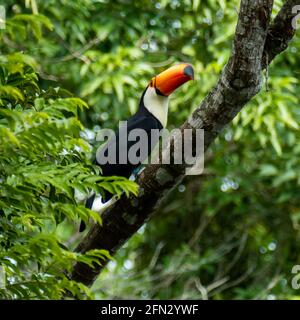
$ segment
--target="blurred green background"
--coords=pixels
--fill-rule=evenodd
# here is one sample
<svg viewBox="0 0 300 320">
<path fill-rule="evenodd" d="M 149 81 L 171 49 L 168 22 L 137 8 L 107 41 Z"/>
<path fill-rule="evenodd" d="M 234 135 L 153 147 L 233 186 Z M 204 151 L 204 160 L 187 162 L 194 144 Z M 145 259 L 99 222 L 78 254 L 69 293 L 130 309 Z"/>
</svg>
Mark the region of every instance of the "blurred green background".
<svg viewBox="0 0 300 320">
<path fill-rule="evenodd" d="M 299 67 L 300 38 L 298 31 L 289 48 L 274 61 L 269 69 L 268 90 L 265 85 L 260 94 L 248 104 L 216 141 L 207 153 L 204 175 L 186 178 L 165 200 L 158 212 L 117 254 L 92 288 L 96 298 L 169 299 L 298 299 L 300 292 L 292 288 L 292 267 L 300 262 L 300 199 L 299 195 L 300 177 L 300 160 L 299 127 L 300 119 L 299 98 L 300 94 Z M 92 145 L 94 134 L 101 128 L 116 128 L 119 122 L 135 112 L 142 92 L 151 77 L 176 62 L 190 62 L 195 68 L 195 81 L 179 89 L 171 99 L 168 128 L 178 127 L 200 103 L 215 83 L 229 56 L 238 15 L 239 0 L 167 0 L 163 1 L 95 0 L 38 0 L 18 1 L 6 0 L 0 3 L 6 8 L 7 19 L 15 19 L 1 37 L 0 51 L 5 53 L 22 52 L 36 60 L 40 88 L 61 87 L 82 98 L 91 108 L 80 112 L 80 118 L 86 128 L 86 137 Z M 63 239 L 69 238 L 74 230 L 67 227 L 61 231 Z M 273 16 L 279 9 L 283 1 L 275 0 Z"/>
</svg>

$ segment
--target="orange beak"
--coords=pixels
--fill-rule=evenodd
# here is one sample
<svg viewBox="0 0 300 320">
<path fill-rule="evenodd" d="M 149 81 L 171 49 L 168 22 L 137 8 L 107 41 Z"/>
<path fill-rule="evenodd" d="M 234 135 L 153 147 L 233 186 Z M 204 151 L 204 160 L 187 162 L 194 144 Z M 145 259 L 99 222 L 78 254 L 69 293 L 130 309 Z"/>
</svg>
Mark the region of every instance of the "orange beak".
<svg viewBox="0 0 300 320">
<path fill-rule="evenodd" d="M 155 88 L 157 93 L 165 96 L 169 96 L 173 91 L 186 82 L 194 79 L 194 72 L 193 67 L 189 64 L 185 63 L 181 63 L 167 69 L 155 77 L 151 79 L 150 86 Z"/>
</svg>

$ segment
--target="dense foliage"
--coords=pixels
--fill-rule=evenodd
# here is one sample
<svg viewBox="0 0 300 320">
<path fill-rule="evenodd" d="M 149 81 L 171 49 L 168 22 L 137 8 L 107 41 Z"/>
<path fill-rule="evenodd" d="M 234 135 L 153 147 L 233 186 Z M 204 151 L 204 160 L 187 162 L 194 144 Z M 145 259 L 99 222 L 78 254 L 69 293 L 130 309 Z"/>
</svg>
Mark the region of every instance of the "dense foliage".
<svg viewBox="0 0 300 320">
<path fill-rule="evenodd" d="M 84 257 L 71 252 L 80 237 L 76 231 L 76 222 L 91 215 L 95 219 L 100 219 L 81 205 L 75 197 L 75 189 L 85 195 L 92 189 L 114 188 L 117 194 L 124 189 L 134 192 L 134 185 L 120 179 L 104 180 L 90 161 L 94 134 L 102 127 L 115 128 L 119 119 L 124 119 L 135 111 L 142 91 L 151 76 L 177 61 L 191 62 L 196 68 L 196 81 L 185 86 L 172 97 L 169 120 L 169 128 L 180 125 L 213 86 L 229 56 L 237 17 L 238 1 L 220 0 L 107 1 L 87 0 L 5 1 L 7 20 L 5 29 L 0 30 L 0 140 L 0 206 L 2 210 L 0 218 L 0 263 L 6 277 L 6 287 L 1 287 L 0 295 L 7 298 L 61 298 L 64 290 L 72 290 L 79 295 L 88 290 L 83 286 L 69 281 L 60 270 L 68 270 L 74 261 L 80 259 L 89 263 L 104 251 L 93 252 Z M 292 266 L 299 263 L 299 248 L 300 202 L 298 194 L 300 182 L 299 143 L 299 58 L 299 31 L 287 51 L 271 63 L 266 88 L 237 117 L 207 153 L 204 176 L 187 179 L 166 199 L 156 217 L 137 233 L 117 255 L 91 289 L 97 298 L 241 298 L 296 298 L 300 294 L 291 287 Z M 275 2 L 274 14 L 279 10 L 282 0 Z"/>
<path fill-rule="evenodd" d="M 9 52 L 4 45 L 0 60 L 0 175 L 0 205 L 1 209 L 0 222 L 0 254 L 1 278 L 0 298 L 60 298 L 68 292 L 78 297 L 93 296 L 85 286 L 68 279 L 67 274 L 76 261 L 87 263 L 101 263 L 101 257 L 108 254 L 103 250 L 93 250 L 84 255 L 72 252 L 74 240 L 65 238 L 76 233 L 79 218 L 87 222 L 90 217 L 101 224 L 101 219 L 98 214 L 86 208 L 80 201 L 92 190 L 99 192 L 104 189 L 119 194 L 124 191 L 135 191 L 135 185 L 120 178 L 101 178 L 99 169 L 93 166 L 88 156 L 91 150 L 89 143 L 80 137 L 84 134 L 84 128 L 78 117 L 78 111 L 89 107 L 84 101 L 71 95 L 68 91 L 55 87 L 41 88 L 37 71 L 38 63 L 33 57 L 21 52 Z M 3 42 L 8 41 L 26 40 L 31 31 L 34 40 L 41 41 L 42 28 L 53 29 L 51 22 L 44 16 L 19 14 L 7 21 L 7 29 L 1 36 Z M 67 236 L 65 228 L 71 228 Z"/>
</svg>

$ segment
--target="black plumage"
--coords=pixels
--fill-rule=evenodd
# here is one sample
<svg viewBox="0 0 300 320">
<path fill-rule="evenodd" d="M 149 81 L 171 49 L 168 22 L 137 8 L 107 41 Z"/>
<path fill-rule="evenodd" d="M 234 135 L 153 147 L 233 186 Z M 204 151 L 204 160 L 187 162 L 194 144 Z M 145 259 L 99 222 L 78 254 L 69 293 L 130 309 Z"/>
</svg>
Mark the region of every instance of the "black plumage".
<svg viewBox="0 0 300 320">
<path fill-rule="evenodd" d="M 136 164 L 132 164 L 127 158 L 127 164 L 121 164 L 119 160 L 119 152 L 120 142 L 119 131 L 116 132 L 116 139 L 110 140 L 105 145 L 102 150 L 106 150 L 106 152 L 108 148 L 114 148 L 111 150 L 116 150 L 116 164 L 111 164 L 109 163 L 101 165 L 102 173 L 103 176 L 120 176 L 124 177 L 129 178 L 135 169 L 139 167 L 144 160 L 150 155 L 152 151 L 159 139 L 159 135 L 153 135 L 151 140 L 151 129 L 159 129 L 155 131 L 159 134 L 159 131 L 163 129 L 163 126 L 159 120 L 145 107 L 144 102 L 144 96 L 148 86 L 144 92 L 140 100 L 139 108 L 135 115 L 134 115 L 127 120 L 127 138 L 130 133 L 133 129 L 143 129 L 147 133 L 148 143 L 148 153 L 146 157 L 142 158 L 140 162 Z M 86 201 L 86 207 L 91 209 L 95 198 L 95 193 Z M 103 198 L 105 202 L 111 199 L 112 194 L 106 192 Z M 129 141 L 127 140 L 127 152 L 137 141 Z M 80 227 L 80 231 L 83 231 L 85 227 L 84 223 L 82 222 Z M 99 165 L 96 159 L 95 163 Z M 120 149 L 122 153 L 122 145 Z M 128 157 L 128 151 L 127 154 Z"/>
</svg>

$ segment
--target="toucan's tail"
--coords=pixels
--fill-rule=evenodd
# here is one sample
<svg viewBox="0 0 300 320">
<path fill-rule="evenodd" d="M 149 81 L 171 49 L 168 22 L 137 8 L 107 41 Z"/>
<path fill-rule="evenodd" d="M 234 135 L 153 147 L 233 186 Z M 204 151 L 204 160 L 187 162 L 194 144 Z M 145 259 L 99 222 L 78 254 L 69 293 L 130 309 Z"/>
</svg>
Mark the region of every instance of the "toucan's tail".
<svg viewBox="0 0 300 320">
<path fill-rule="evenodd" d="M 86 204 L 85 206 L 90 209 L 92 209 L 93 203 L 95 198 L 95 194 L 92 195 L 92 196 L 87 199 Z M 79 230 L 79 232 L 83 232 L 86 229 L 86 225 L 84 221 L 82 220 L 81 219 Z"/>
</svg>

